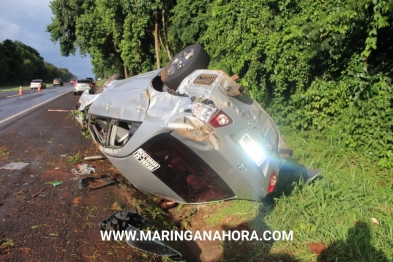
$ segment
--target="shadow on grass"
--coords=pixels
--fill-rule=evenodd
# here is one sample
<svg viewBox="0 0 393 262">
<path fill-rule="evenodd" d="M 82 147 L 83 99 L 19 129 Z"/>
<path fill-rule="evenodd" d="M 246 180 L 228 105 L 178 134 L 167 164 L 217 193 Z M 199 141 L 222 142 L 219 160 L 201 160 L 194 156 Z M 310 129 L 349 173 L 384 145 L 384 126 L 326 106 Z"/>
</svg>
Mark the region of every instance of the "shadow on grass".
<svg viewBox="0 0 393 262">
<path fill-rule="evenodd" d="M 265 197 L 260 206 L 257 215 L 252 221 L 235 226 L 223 225 L 222 229 L 226 231 L 240 231 L 245 230 L 251 232 L 254 230 L 257 231 L 259 238 L 264 238 L 264 232 L 268 231 L 272 233 L 272 229 L 265 223 L 265 218 L 273 211 L 275 204 L 274 200 L 283 196 L 289 196 L 292 192 L 296 183 L 300 186 L 313 180 L 317 179 L 321 179 L 321 177 L 317 177 L 318 171 L 312 170 L 308 170 L 305 166 L 300 164 L 294 159 L 288 159 L 280 170 L 278 183 L 274 192 Z M 265 236 L 272 239 L 268 240 L 243 242 L 245 241 L 225 241 L 223 248 L 223 261 L 259 261 L 263 262 L 272 261 L 280 261 L 284 262 L 291 261 L 297 261 L 299 260 L 290 253 L 276 252 L 272 247 L 275 242 L 269 233 Z"/>
<path fill-rule="evenodd" d="M 333 261 L 372 261 L 387 262 L 389 261 L 383 252 L 376 249 L 370 244 L 371 238 L 370 229 L 366 222 L 357 222 L 354 227 L 350 228 L 348 231 L 348 236 L 346 241 L 337 241 L 333 243 L 319 255 L 317 260 L 318 262 Z"/>
</svg>

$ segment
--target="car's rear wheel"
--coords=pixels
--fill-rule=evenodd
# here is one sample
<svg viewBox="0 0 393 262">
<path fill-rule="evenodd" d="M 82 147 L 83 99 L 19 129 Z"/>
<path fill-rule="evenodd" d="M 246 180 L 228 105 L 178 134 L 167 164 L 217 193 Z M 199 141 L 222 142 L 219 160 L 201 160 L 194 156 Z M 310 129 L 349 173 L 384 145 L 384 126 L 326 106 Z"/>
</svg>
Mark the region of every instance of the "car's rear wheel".
<svg viewBox="0 0 393 262">
<path fill-rule="evenodd" d="M 208 53 L 204 50 L 202 46 L 198 44 L 194 44 L 185 48 L 175 55 L 168 64 L 162 71 L 161 75 L 161 79 L 167 87 L 171 89 L 176 90 L 185 77 L 186 77 L 194 71 L 198 69 L 206 69 L 208 64 L 210 60 Z"/>
</svg>

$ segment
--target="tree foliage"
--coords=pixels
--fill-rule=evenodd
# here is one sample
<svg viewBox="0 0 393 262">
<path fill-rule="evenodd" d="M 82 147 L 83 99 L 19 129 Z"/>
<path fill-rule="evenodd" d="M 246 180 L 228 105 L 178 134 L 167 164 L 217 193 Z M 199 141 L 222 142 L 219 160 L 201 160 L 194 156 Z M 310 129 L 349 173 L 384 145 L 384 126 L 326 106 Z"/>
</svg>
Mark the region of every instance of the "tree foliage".
<svg viewBox="0 0 393 262">
<path fill-rule="evenodd" d="M 240 82 L 271 114 L 279 125 L 290 125 L 299 129 L 313 129 L 334 131 L 349 147 L 364 151 L 379 161 L 380 165 L 387 167 L 393 164 L 392 95 L 392 72 L 393 2 L 386 0 L 244 0 L 193 0 L 176 1 L 146 0 L 87 0 L 78 6 L 68 7 L 77 4 L 78 0 L 71 1 L 67 4 L 56 4 L 57 0 L 53 0 L 51 6 L 56 18 L 48 28 L 54 41 L 63 41 L 65 50 L 73 50 L 76 46 L 92 55 L 96 72 L 104 72 L 123 67 L 130 75 L 153 69 L 169 60 L 172 54 L 192 43 L 202 43 L 212 57 L 209 68 L 223 70 L 230 74 L 237 74 L 241 77 Z M 71 9 L 75 18 L 67 18 Z M 58 19 L 58 14 L 66 14 Z"/>
<path fill-rule="evenodd" d="M 51 24 L 47 26 L 47 30 L 51 35 L 51 40 L 55 42 L 59 41 L 63 55 L 75 54 L 75 51 L 78 47 L 82 54 L 88 53 L 92 58 L 95 73 L 101 76 L 108 76 L 118 71 L 126 76 L 150 70 L 161 65 L 161 61 L 167 62 L 171 55 L 171 49 L 168 42 L 167 29 L 170 11 L 176 1 L 126 0 L 116 1 L 96 0 L 89 0 L 83 1 L 75 0 L 66 2 L 61 0 L 53 0 L 50 5 L 54 16 Z"/>
<path fill-rule="evenodd" d="M 45 62 L 37 50 L 18 41 L 12 41 L 6 38 L 0 45 L 0 69 L 2 73 L 0 75 L 0 85 L 6 85 L 10 84 L 23 85 L 28 83 L 32 80 L 36 78 L 49 82 L 53 80 L 53 78 L 60 77 L 64 78 L 64 80 L 71 78 L 73 75 L 66 69 L 60 69 L 49 63 Z"/>
</svg>

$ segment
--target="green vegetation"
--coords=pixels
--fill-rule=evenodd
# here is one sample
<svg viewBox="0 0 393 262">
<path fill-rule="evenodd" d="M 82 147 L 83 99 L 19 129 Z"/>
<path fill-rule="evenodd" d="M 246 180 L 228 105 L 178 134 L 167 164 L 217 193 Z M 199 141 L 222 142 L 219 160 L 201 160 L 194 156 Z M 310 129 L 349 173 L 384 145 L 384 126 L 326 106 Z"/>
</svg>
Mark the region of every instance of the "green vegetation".
<svg viewBox="0 0 393 262">
<path fill-rule="evenodd" d="M 46 28 L 54 41 L 59 41 L 63 55 L 73 54 L 78 49 L 93 56 L 94 73 L 101 77 L 107 77 L 115 72 L 128 76 L 154 69 L 163 65 L 178 51 L 188 45 L 197 42 L 203 44 L 212 58 L 209 67 L 240 76 L 240 82 L 252 97 L 261 103 L 279 125 L 288 145 L 295 150 L 295 159 L 307 167 L 324 169 L 323 178 L 312 183 L 288 183 L 283 175 L 279 177 L 284 189 L 277 192 L 271 202 L 250 204 L 239 201 L 221 203 L 216 214 L 206 220 L 212 226 L 222 223 L 231 214 L 231 223 L 246 221 L 257 229 L 294 230 L 294 242 L 254 243 L 250 249 L 239 243 L 226 243 L 224 247 L 225 259 L 253 260 L 263 258 L 273 260 L 274 253 L 285 253 L 297 259 L 316 260 L 308 247 L 309 243 L 322 243 L 328 248 L 318 259 L 322 261 L 330 259 L 338 261 L 384 261 L 393 260 L 392 170 L 393 166 L 393 97 L 392 78 L 393 2 L 385 0 L 364 0 L 322 1 L 300 0 L 281 1 L 261 0 L 229 1 L 216 0 L 152 1 L 143 0 L 129 1 L 100 0 L 72 1 L 66 7 L 62 0 L 54 0 L 50 3 L 55 20 Z M 238 250 L 252 250 L 245 259 L 245 252 L 231 252 Z M 286 260 L 287 256 L 278 258 Z"/>
<path fill-rule="evenodd" d="M 381 168 L 390 168 L 393 164 L 393 113 L 391 106 L 393 95 L 391 81 L 392 73 L 392 63 L 393 6 L 391 1 L 381 0 L 346 0 L 339 3 L 331 0 L 320 2 L 295 0 L 291 1 L 251 0 L 241 1 L 200 0 L 194 1 L 159 1 L 153 2 L 145 0 L 131 1 L 72 1 L 66 4 L 59 0 L 53 0 L 50 5 L 55 18 L 47 28 L 54 42 L 59 41 L 62 54 L 66 56 L 74 54 L 78 48 L 82 53 L 91 55 L 95 73 L 100 77 L 107 77 L 115 73 L 122 73 L 125 77 L 163 66 L 178 50 L 194 42 L 202 43 L 212 57 L 209 67 L 223 70 L 230 74 L 238 74 L 242 85 L 248 90 L 249 94 L 263 105 L 279 125 L 292 126 L 300 130 L 326 130 L 337 135 L 347 148 L 363 152 L 378 163 Z"/>
<path fill-rule="evenodd" d="M 0 254 L 2 254 L 8 252 L 9 252 L 10 248 L 11 248 L 15 245 L 14 241 L 10 239 L 4 238 L 5 239 L 0 239 Z"/>
<path fill-rule="evenodd" d="M 0 75 L 0 86 L 9 86 L 4 88 L 8 91 L 14 90 L 15 86 L 19 89 L 19 85 L 27 85 L 34 79 L 42 79 L 46 82 L 52 83 L 52 80 L 57 77 L 62 77 L 64 81 L 71 78 L 73 76 L 67 69 L 63 68 L 60 69 L 45 61 L 35 49 L 18 41 L 12 41 L 6 38 L 0 45 L 0 71 L 2 72 Z"/>
<path fill-rule="evenodd" d="M 315 182 L 306 182 L 288 177 L 289 173 L 281 172 L 277 192 L 260 203 L 247 201 L 229 201 L 217 204 L 214 213 L 205 220 L 207 224 L 214 227 L 218 225 L 228 230 L 239 229 L 238 225 L 248 225 L 251 230 L 256 230 L 260 236 L 264 230 L 293 231 L 293 241 L 251 242 L 225 242 L 223 252 L 225 258 L 236 258 L 244 261 L 263 260 L 272 261 L 296 259 L 302 261 L 393 261 L 393 255 L 393 197 L 392 193 L 393 177 L 391 172 L 379 170 L 373 161 L 359 153 L 347 150 L 346 146 L 334 136 L 329 136 L 318 131 L 309 132 L 284 129 L 287 144 L 294 149 L 295 154 L 293 163 L 299 162 L 309 168 L 320 168 L 325 170 Z M 319 255 L 313 254 L 309 246 L 313 243 L 325 245 L 325 251 Z M 253 250 L 247 254 L 242 250 Z"/>
</svg>

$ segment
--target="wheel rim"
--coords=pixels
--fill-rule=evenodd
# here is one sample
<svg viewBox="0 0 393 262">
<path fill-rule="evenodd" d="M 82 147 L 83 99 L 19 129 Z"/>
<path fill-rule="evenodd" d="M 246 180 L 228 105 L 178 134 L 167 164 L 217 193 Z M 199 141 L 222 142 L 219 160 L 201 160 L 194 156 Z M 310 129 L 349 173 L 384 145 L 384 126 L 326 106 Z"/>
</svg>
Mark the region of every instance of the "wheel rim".
<svg viewBox="0 0 393 262">
<path fill-rule="evenodd" d="M 195 49 L 191 48 L 184 51 L 177 56 L 168 67 L 167 72 L 168 75 L 171 75 L 175 73 L 183 67 L 187 65 L 190 61 L 192 58 L 194 54 L 194 50 Z"/>
</svg>

